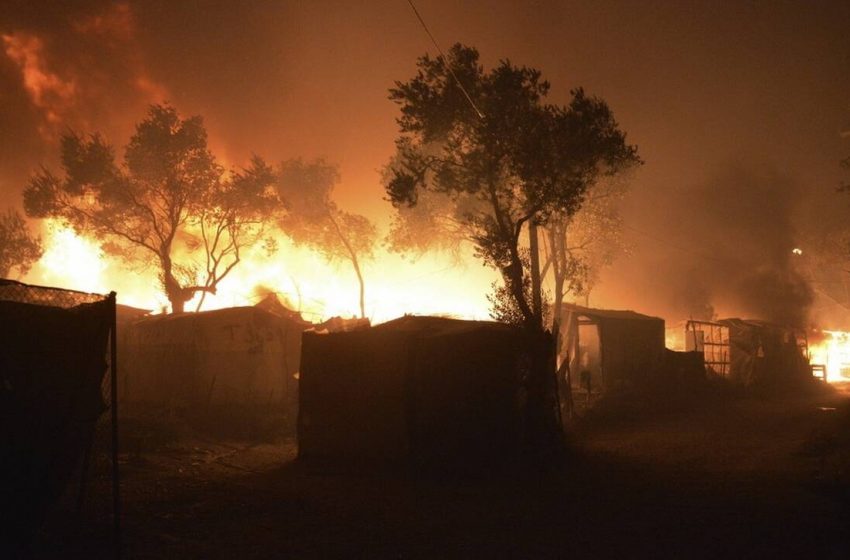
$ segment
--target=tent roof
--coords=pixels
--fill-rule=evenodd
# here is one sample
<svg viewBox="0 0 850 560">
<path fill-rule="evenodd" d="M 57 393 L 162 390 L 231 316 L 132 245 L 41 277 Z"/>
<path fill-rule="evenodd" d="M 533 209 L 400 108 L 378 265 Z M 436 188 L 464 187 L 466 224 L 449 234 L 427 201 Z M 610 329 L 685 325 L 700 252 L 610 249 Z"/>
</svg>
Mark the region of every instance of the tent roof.
<svg viewBox="0 0 850 560">
<path fill-rule="evenodd" d="M 518 331 L 517 327 L 492 321 L 485 321 L 465 320 L 441 317 L 407 315 L 376 326 L 373 328 L 388 331 L 425 333 L 432 334 L 460 334 L 479 331 L 508 332 L 514 332 Z"/>
<path fill-rule="evenodd" d="M 642 314 L 629 310 L 619 310 L 599 309 L 584 307 L 566 303 L 561 305 L 564 310 L 588 316 L 589 318 L 599 319 L 633 320 L 638 321 L 664 321 L 661 318 Z"/>
<path fill-rule="evenodd" d="M 276 319 L 282 319 L 302 324 L 307 324 L 291 316 L 282 316 L 277 314 L 255 306 L 240 306 L 206 311 L 161 315 L 154 315 L 141 318 L 137 323 L 151 324 L 155 323 L 166 324 L 170 324 L 191 323 L 195 321 L 226 321 L 254 315 L 272 317 Z"/>
<path fill-rule="evenodd" d="M 119 323 L 135 321 L 136 320 L 151 314 L 152 310 L 139 308 L 122 304 L 116 304 L 116 318 Z"/>
</svg>

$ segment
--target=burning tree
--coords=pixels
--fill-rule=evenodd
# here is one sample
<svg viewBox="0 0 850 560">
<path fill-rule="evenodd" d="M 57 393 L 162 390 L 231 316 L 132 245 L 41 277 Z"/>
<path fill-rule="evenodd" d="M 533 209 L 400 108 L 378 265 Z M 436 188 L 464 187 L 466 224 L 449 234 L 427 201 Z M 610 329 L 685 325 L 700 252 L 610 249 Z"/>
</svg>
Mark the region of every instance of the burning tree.
<svg viewBox="0 0 850 560">
<path fill-rule="evenodd" d="M 43 250 L 40 237 L 32 236 L 22 216 L 17 211 L 10 209 L 0 215 L 0 277 L 7 277 L 13 269 L 17 269 L 21 276 L 26 274 L 33 263 L 41 257 Z"/>
<path fill-rule="evenodd" d="M 261 239 L 263 227 L 276 205 L 273 170 L 258 157 L 253 158 L 248 168 L 227 174 L 207 147 L 207 134 L 200 116 L 182 119 L 172 106 L 154 104 L 136 130 L 125 150 L 123 163 L 116 163 L 113 148 L 98 134 L 85 137 L 72 133 L 62 136 L 61 147 L 62 178 L 44 168 L 34 175 L 24 191 L 24 206 L 30 216 L 42 218 L 53 217 L 62 219 L 80 234 L 95 236 L 107 253 L 117 255 L 132 265 L 156 267 L 165 293 L 174 312 L 182 312 L 186 303 L 198 293 L 216 293 L 217 285 L 240 263 L 240 249 Z"/>
<path fill-rule="evenodd" d="M 309 163 L 297 158 L 280 163 L 277 185 L 277 191 L 286 212 L 280 221 L 281 227 L 294 242 L 311 247 L 319 251 L 330 261 L 338 259 L 350 261 L 359 282 L 359 302 L 361 317 L 365 317 L 365 288 L 361 265 L 362 261 L 372 258 L 377 235 L 375 227 L 366 217 L 341 210 L 331 198 L 334 187 L 340 180 L 337 166 L 327 163 L 322 158 Z"/>
<path fill-rule="evenodd" d="M 408 82 L 397 82 L 389 97 L 401 107 L 396 159 L 391 162 L 385 189 L 395 208 L 415 206 L 422 194 L 431 191 L 447 195 L 458 210 L 452 217 L 460 220 L 480 259 L 501 272 L 505 284 L 495 292 L 496 311 L 533 329 L 542 329 L 542 308 L 540 292 L 536 227 L 550 223 L 554 216 L 568 220 L 581 205 L 586 191 L 599 177 L 638 162 L 636 147 L 628 145 L 605 101 L 588 95 L 581 89 L 573 90 L 569 106 L 543 103 L 551 87 L 537 69 L 515 66 L 505 59 L 488 72 L 480 64 L 477 50 L 456 44 L 446 58 L 423 56 L 418 61 L 418 74 Z M 526 225 L 529 231 L 529 250 L 522 250 L 519 238 Z"/>
</svg>

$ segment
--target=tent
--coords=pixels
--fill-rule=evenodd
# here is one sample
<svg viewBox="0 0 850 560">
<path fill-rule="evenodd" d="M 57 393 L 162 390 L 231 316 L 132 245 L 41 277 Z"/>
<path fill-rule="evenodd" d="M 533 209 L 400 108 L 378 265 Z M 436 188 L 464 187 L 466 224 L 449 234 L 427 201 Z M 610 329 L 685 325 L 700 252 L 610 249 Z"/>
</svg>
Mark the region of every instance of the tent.
<svg viewBox="0 0 850 560">
<path fill-rule="evenodd" d="M 297 373 L 299 369 L 301 332 L 310 325 L 293 312 L 275 313 L 259 306 L 230 308 L 203 312 L 152 316 L 119 327 L 119 352 L 126 367 L 122 368 L 121 400 L 136 404 L 151 404 L 195 414 L 204 414 L 216 409 L 237 407 L 248 409 L 265 406 L 288 407 L 296 402 Z"/>
<path fill-rule="evenodd" d="M 368 464 L 410 464 L 427 468 L 493 466 L 518 458 L 531 448 L 542 449 L 557 430 L 557 396 L 552 385 L 535 373 L 534 357 L 552 350 L 550 335 L 535 337 L 515 327 L 492 322 L 465 321 L 444 318 L 407 316 L 380 325 L 347 332 L 325 333 L 307 332 L 303 334 L 298 427 L 299 459 L 313 465 L 347 467 Z"/>
<path fill-rule="evenodd" d="M 570 304 L 562 304 L 561 344 L 560 351 L 562 360 L 570 360 L 571 381 L 574 388 L 589 389 L 593 392 L 603 392 L 615 389 L 629 389 L 638 387 L 656 372 L 660 371 L 665 359 L 665 325 L 663 319 L 625 310 L 594 309 Z"/>
</svg>

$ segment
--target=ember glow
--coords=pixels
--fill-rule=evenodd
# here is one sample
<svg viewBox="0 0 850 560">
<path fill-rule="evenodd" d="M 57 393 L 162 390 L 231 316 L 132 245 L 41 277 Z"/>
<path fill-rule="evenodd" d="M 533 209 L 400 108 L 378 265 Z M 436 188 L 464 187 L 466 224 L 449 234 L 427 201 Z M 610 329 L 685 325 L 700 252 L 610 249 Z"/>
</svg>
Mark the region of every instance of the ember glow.
<svg viewBox="0 0 850 560">
<path fill-rule="evenodd" d="M 843 382 L 850 381 L 850 332 L 844 331 L 823 330 L 823 340 L 815 342 L 810 341 L 809 345 L 810 363 L 814 365 L 823 365 L 826 370 L 828 382 Z"/>
<path fill-rule="evenodd" d="M 280 249 L 270 257 L 262 247 L 246 248 L 239 265 L 220 283 L 216 294 L 206 294 L 200 309 L 205 310 L 257 304 L 267 293 L 276 293 L 283 303 L 302 313 L 307 320 L 318 322 L 334 316 L 351 317 L 358 315 L 357 280 L 347 262 L 328 263 L 315 253 L 292 245 L 284 236 L 278 239 Z M 489 305 L 485 296 L 486 288 L 496 277 L 494 272 L 479 266 L 458 265 L 453 258 L 440 255 L 426 255 L 413 262 L 379 250 L 376 260 L 364 264 L 367 315 L 374 322 L 381 322 L 406 314 L 433 314 L 472 319 L 489 319 Z M 53 220 L 47 220 L 44 227 L 45 253 L 23 280 L 32 283 L 100 293 L 117 291 L 119 303 L 161 312 L 169 306 L 159 287 L 156 269 L 132 270 L 119 260 L 104 254 L 96 242 L 78 235 L 72 230 Z M 198 295 L 186 305 L 187 312 L 196 310 L 202 297 Z"/>
</svg>

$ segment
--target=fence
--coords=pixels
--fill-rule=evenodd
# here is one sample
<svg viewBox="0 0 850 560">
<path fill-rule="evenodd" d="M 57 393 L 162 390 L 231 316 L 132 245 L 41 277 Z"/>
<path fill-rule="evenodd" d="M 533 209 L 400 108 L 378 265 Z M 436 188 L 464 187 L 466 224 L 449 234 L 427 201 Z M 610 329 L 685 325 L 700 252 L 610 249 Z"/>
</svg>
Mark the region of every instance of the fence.
<svg viewBox="0 0 850 560">
<path fill-rule="evenodd" d="M 0 464 L 8 490 L 2 492 L 1 506 L 9 509 L 15 522 L 6 528 L 14 538 L 25 539 L 44 518 L 47 512 L 75 481 L 74 476 L 79 473 L 76 501 L 78 514 L 83 505 L 93 450 L 99 432 L 106 431 L 111 465 L 111 511 L 115 553 L 119 553 L 120 533 L 120 482 L 118 464 L 117 358 L 116 349 L 116 294 L 104 295 L 30 285 L 0 278 L 0 429 L 5 458 Z M 102 416 L 107 409 L 109 413 L 107 422 Z"/>
</svg>

